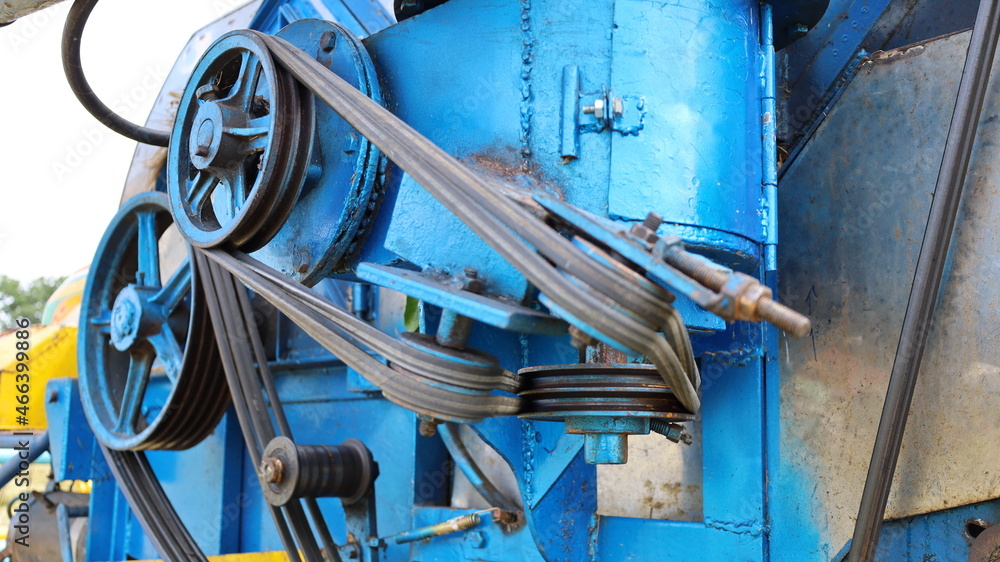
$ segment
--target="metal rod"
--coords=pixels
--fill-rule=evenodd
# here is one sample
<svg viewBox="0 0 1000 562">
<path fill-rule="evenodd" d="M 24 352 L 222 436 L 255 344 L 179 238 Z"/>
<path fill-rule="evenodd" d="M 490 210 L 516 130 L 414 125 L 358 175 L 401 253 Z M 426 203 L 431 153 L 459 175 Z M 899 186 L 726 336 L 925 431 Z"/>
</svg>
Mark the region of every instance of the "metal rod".
<svg viewBox="0 0 1000 562">
<path fill-rule="evenodd" d="M 17 447 L 22 442 L 26 440 L 30 441 L 36 439 L 41 436 L 42 432 L 25 435 L 16 435 L 8 434 L 0 435 L 0 449 L 11 449 Z"/>
<path fill-rule="evenodd" d="M 449 422 L 440 426 L 438 430 L 445 445 L 456 464 L 476 490 L 491 506 L 499 508 L 504 511 L 516 511 L 520 508 L 493 484 L 487 475 L 483 472 L 462 441 L 459 432 L 459 425 Z"/>
<path fill-rule="evenodd" d="M 849 558 L 851 562 L 873 560 L 879 536 L 912 398 L 935 308 L 978 125 L 1000 33 L 1000 0 L 982 0 L 974 26 L 932 203 L 919 255 L 882 414 L 859 510 Z"/>
<path fill-rule="evenodd" d="M 10 482 L 21 470 L 20 466 L 22 461 L 26 461 L 27 465 L 35 461 L 41 454 L 49 449 L 49 434 L 47 431 L 43 433 L 30 436 L 21 437 L 21 441 L 28 441 L 27 458 L 23 458 L 17 453 L 0 466 L 0 486 L 3 486 Z M 14 443 L 11 447 L 17 449 L 20 443 Z"/>
</svg>

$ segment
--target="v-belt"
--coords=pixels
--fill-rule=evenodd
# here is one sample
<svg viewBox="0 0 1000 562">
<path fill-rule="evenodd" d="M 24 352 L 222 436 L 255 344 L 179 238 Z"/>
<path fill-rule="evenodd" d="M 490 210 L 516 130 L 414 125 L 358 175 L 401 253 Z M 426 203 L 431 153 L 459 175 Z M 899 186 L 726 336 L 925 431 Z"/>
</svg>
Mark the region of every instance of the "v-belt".
<svg viewBox="0 0 1000 562">
<path fill-rule="evenodd" d="M 171 502 L 164 492 L 143 451 L 120 451 L 109 449 L 103 444 L 99 444 L 114 477 L 134 514 L 156 550 L 168 562 L 190 562 L 207 561 L 207 559 L 178 515 Z"/>
<path fill-rule="evenodd" d="M 515 375 L 499 368 L 476 366 L 438 356 L 410 346 L 375 328 L 305 287 L 244 254 L 231 255 L 221 250 L 204 250 L 205 254 L 271 303 L 339 359 L 359 372 L 381 389 L 386 398 L 416 412 L 451 421 L 476 422 L 488 417 L 518 414 L 521 400 L 511 396 L 500 396 L 489 394 L 494 388 L 515 392 L 518 386 Z M 372 354 L 384 357 L 390 365 L 383 363 Z"/>
<path fill-rule="evenodd" d="M 239 33 L 254 34 L 265 42 L 277 62 L 376 146 L 391 160 L 409 174 L 520 272 L 544 294 L 568 314 L 570 322 L 586 326 L 629 349 L 646 355 L 682 403 L 694 413 L 701 407 L 698 392 L 700 377 L 692 362 L 682 361 L 670 343 L 652 327 L 638 319 L 644 314 L 649 296 L 630 279 L 613 269 L 590 258 L 579 248 L 537 217 L 389 112 L 338 77 L 305 53 L 279 38 L 247 30 Z M 683 347 L 690 346 L 688 338 L 681 338 Z M 565 277 L 569 271 L 578 283 Z M 322 325 L 322 318 L 315 318 L 317 325 Z"/>
</svg>

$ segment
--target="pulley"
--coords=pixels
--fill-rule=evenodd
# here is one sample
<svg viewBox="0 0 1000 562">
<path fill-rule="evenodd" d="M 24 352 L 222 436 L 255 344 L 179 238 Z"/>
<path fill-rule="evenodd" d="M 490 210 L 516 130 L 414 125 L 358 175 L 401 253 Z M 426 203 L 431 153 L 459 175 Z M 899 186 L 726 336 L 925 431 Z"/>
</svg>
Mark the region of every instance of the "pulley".
<svg viewBox="0 0 1000 562">
<path fill-rule="evenodd" d="M 378 149 L 326 104 L 316 104 L 313 96 L 274 61 L 258 35 L 236 31 L 222 36 L 204 53 L 182 96 L 170 146 L 168 180 L 172 208 L 184 236 L 196 247 L 207 248 L 226 246 L 238 248 L 289 277 L 311 286 L 335 271 L 349 269 L 348 259 L 364 239 L 378 203 L 378 178 L 385 164 Z M 359 38 L 334 23 L 309 19 L 294 22 L 275 34 L 304 52 L 366 96 L 381 104 L 381 95 L 373 64 Z"/>
<path fill-rule="evenodd" d="M 299 195 L 307 171 L 314 129 L 312 97 L 287 73 L 275 65 L 262 41 L 256 36 L 231 32 L 221 37 L 202 56 L 192 74 L 181 98 L 168 152 L 167 176 L 171 207 L 181 233 L 193 246 L 205 248 L 229 244 L 250 251 L 259 248 L 271 239 L 283 223 Z"/>
<path fill-rule="evenodd" d="M 106 230 L 90 268 L 81 311 L 79 339 L 79 375 L 83 405 L 90 424 L 100 442 L 115 450 L 178 449 L 190 448 L 212 432 L 230 402 L 211 325 L 193 262 L 183 241 L 166 233 L 172 222 L 165 194 L 144 192 L 125 203 Z M 175 267 L 170 273 L 171 257 Z"/>
<path fill-rule="evenodd" d="M 637 364 L 610 365 L 600 364 L 573 364 L 526 368 L 518 372 L 523 382 L 519 395 L 526 403 L 519 417 L 536 420 L 565 421 L 567 433 L 585 434 L 585 460 L 592 464 L 621 464 L 627 461 L 627 436 L 634 434 L 663 433 L 673 440 L 667 433 L 674 429 L 669 424 L 694 419 L 662 379 L 654 366 Z"/>
</svg>

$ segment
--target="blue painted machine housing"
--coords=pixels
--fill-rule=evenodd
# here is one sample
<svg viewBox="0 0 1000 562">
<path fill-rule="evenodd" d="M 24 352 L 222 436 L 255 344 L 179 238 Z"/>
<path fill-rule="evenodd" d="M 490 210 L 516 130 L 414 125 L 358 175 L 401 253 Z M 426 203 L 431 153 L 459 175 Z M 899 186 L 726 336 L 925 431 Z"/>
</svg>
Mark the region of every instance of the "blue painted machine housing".
<svg viewBox="0 0 1000 562">
<path fill-rule="evenodd" d="M 769 6 L 746 0 L 606 1 L 583 6 L 559 0 L 496 2 L 453 0 L 392 26 L 385 11 L 363 2 L 268 0 L 251 25 L 272 34 L 293 21 L 313 17 L 335 20 L 363 38 L 386 107 L 420 132 L 483 175 L 516 190 L 542 192 L 622 226 L 640 221 L 652 210 L 666 218 L 660 234 L 676 234 L 697 251 L 725 265 L 775 283 L 777 233 L 774 56 Z M 677 301 L 692 332 L 702 374 L 703 520 L 686 522 L 597 515 L 596 469 L 584 462 L 584 437 L 565 433 L 562 423 L 505 418 L 478 423 L 473 430 L 511 466 L 524 504 L 525 525 L 511 533 L 495 525 L 408 545 L 390 545 L 384 553 L 387 560 L 473 560 L 766 559 L 779 550 L 770 543 L 773 529 L 798 531 L 801 522 L 768 507 L 769 478 L 779 462 L 777 335 L 773 328 L 739 322 L 727 325 L 688 302 Z M 379 181 L 380 200 L 366 239 L 317 289 L 331 295 L 345 294 L 358 279 L 415 292 L 431 278 L 443 283 L 473 266 L 485 282 L 484 299 L 507 299 L 494 325 L 475 324 L 469 345 L 495 354 L 506 369 L 577 362 L 579 356 L 557 320 L 540 314 L 535 292 L 523 276 L 407 175 L 390 164 Z M 273 370 L 292 425 L 302 442 L 335 443 L 351 437 L 363 439 L 382 466 L 377 488 L 379 528 L 385 533 L 401 532 L 472 511 L 450 507 L 449 484 L 455 469 L 440 440 L 418 436 L 417 416 L 386 401 L 363 378 L 332 357 L 287 319 L 272 319 Z M 151 454 L 155 468 L 190 527 L 211 529 L 197 537 L 208 554 L 281 549 L 232 414 L 213 435 L 190 452 Z M 107 477 L 98 481 L 93 508 L 115 516 L 91 531 L 93 559 L 155 555 Z M 473 300 L 433 286 L 423 304 L 422 331 L 435 332 L 443 305 L 475 316 Z M 375 306 L 374 322 L 389 334 L 406 331 L 401 317 Z M 343 516 L 339 501 L 321 501 L 335 537 L 344 540 Z M 191 498 L 207 498 L 208 508 L 194 509 Z M 386 265 L 405 269 L 407 275 L 386 273 Z M 326 181 L 343 181 L 316 175 L 315 191 Z M 102 474 L 98 454 L 91 474 Z M 792 490 L 806 480 L 784 483 Z"/>
<path fill-rule="evenodd" d="M 762 53 L 759 9 L 755 2 L 682 2 L 656 9 L 644 2 L 608 2 L 589 6 L 585 14 L 563 2 L 540 1 L 487 5 L 471 0 L 454 0 L 364 39 L 384 87 L 388 107 L 414 128 L 470 166 L 521 189 L 543 189 L 584 210 L 623 222 L 640 221 L 652 210 L 667 220 L 660 232 L 672 232 L 726 264 L 752 272 L 760 258 L 764 232 L 762 104 L 768 70 Z M 407 175 L 389 172 L 384 206 L 392 205 L 391 220 L 374 230 L 357 261 L 384 263 L 401 258 L 420 267 L 448 271 L 474 266 L 485 272 L 487 290 L 516 299 L 529 297 L 526 280 Z M 584 111 L 601 99 L 609 107 L 619 102 L 621 114 L 604 119 Z M 676 82 L 697 84 L 697 88 L 677 88 Z"/>
</svg>

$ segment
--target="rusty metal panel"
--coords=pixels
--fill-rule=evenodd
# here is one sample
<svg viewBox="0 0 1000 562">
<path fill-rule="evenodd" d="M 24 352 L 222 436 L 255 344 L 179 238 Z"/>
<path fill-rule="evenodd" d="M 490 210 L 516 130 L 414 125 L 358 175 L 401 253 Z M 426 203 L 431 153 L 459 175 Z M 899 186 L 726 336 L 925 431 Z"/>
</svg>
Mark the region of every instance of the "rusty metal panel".
<svg viewBox="0 0 1000 562">
<path fill-rule="evenodd" d="M 851 536 L 930 202 L 969 40 L 969 32 L 882 54 L 862 67 L 832 111 L 784 176 L 779 189 L 782 246 L 779 259 L 780 295 L 787 304 L 809 313 L 814 327 L 811 337 L 780 342 L 780 470 L 769 477 L 800 482 L 801 486 L 777 486 L 770 505 L 795 504 L 803 511 L 801 518 L 818 526 L 817 544 L 827 544 L 833 555 Z M 1000 303 L 1000 285 L 995 281 L 1000 267 L 1000 151 L 1000 80 L 994 78 L 985 104 L 945 283 L 930 337 L 887 510 L 889 519 L 1000 497 L 1000 325 L 995 317 Z"/>
<path fill-rule="evenodd" d="M 703 479 L 700 422 L 685 425 L 694 438 L 691 445 L 669 443 L 662 435 L 656 434 L 630 436 L 628 446 L 628 463 L 621 465 L 598 465 L 597 470 L 598 515 L 699 522 L 703 520 Z"/>
</svg>

